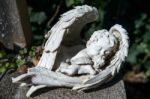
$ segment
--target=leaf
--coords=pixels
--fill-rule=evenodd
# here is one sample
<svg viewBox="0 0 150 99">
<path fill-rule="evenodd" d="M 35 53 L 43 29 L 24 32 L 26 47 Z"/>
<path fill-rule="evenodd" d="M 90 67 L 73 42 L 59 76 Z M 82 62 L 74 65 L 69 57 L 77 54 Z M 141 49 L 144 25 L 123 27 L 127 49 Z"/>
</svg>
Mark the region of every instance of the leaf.
<svg viewBox="0 0 150 99">
<path fill-rule="evenodd" d="M 32 57 L 33 57 L 37 54 L 33 51 L 29 51 L 29 55 Z"/>
<path fill-rule="evenodd" d="M 8 68 L 15 68 L 17 66 L 13 63 L 10 63 Z"/>
<path fill-rule="evenodd" d="M 43 12 L 34 12 L 32 13 L 31 14 L 31 19 L 30 17 L 31 22 L 38 23 L 36 24 L 41 25 L 47 18 L 46 14 Z"/>
<path fill-rule="evenodd" d="M 147 77 L 150 77 L 150 68 L 145 72 L 147 73 L 145 73 Z"/>
<path fill-rule="evenodd" d="M 2 73 L 6 71 L 6 68 L 4 66 L 0 66 L 0 73 Z"/>
<path fill-rule="evenodd" d="M 6 56 L 6 54 L 4 50 L 0 50 L 0 58 L 4 58 L 2 57 Z"/>
<path fill-rule="evenodd" d="M 147 44 L 150 40 L 150 35 L 148 31 L 147 34 L 146 32 L 143 36 L 145 44 L 146 42 Z"/>
<path fill-rule="evenodd" d="M 145 24 L 144 21 L 147 17 L 147 15 L 146 14 L 142 14 L 140 18 L 140 19 L 135 21 L 135 28 L 138 29 Z"/>
<path fill-rule="evenodd" d="M 138 55 L 142 53 L 146 53 L 146 45 L 143 43 L 142 43 L 138 45 L 135 44 L 130 47 L 129 54 L 128 53 L 127 61 L 133 64 L 137 64 L 138 61 L 136 60 L 138 60 L 137 57 Z M 135 51 L 135 49 L 136 49 L 136 50 Z"/>
<path fill-rule="evenodd" d="M 67 7 L 68 7 L 72 6 L 75 2 L 75 0 L 65 0 Z"/>
<path fill-rule="evenodd" d="M 22 49 L 18 52 L 22 55 L 27 54 L 27 49 L 25 48 Z"/>
<path fill-rule="evenodd" d="M 17 59 L 16 62 L 17 65 L 19 66 L 24 64 L 25 63 L 25 59 Z"/>
</svg>

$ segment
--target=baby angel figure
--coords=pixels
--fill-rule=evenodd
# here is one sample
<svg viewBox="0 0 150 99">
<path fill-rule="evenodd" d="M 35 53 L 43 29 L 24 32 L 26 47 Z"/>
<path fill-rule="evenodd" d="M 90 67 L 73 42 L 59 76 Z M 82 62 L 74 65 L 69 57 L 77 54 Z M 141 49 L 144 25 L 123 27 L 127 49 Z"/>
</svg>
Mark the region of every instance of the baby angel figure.
<svg viewBox="0 0 150 99">
<path fill-rule="evenodd" d="M 88 74 L 92 75 L 96 74 L 101 71 L 101 70 L 105 65 L 108 60 L 108 57 L 114 53 L 117 47 L 117 40 L 113 34 L 104 29 L 103 30 L 99 30 L 94 32 L 90 39 L 87 41 L 86 48 L 77 53 L 75 56 L 70 59 L 67 59 L 66 62 L 62 62 L 60 65 L 60 67 L 55 71 L 60 72 L 69 75 L 73 76 L 78 75 Z"/>
</svg>

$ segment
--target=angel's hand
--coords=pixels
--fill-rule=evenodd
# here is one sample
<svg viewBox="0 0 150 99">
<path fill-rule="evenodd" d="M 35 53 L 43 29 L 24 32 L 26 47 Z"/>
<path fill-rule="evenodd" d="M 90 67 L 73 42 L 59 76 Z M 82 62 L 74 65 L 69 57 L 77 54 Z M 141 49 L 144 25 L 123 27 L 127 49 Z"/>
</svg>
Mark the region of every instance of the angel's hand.
<svg viewBox="0 0 150 99">
<path fill-rule="evenodd" d="M 103 66 L 104 66 L 105 63 L 104 56 L 98 55 L 96 56 L 94 56 L 92 60 L 93 60 L 94 64 L 94 66 L 93 64 L 94 69 L 98 70 Z"/>
</svg>

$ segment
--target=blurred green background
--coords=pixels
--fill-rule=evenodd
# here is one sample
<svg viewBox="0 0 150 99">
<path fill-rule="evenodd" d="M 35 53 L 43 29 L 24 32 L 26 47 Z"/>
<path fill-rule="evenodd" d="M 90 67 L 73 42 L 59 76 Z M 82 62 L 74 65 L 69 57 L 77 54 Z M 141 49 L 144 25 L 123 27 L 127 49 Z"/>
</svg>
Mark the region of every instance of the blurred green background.
<svg viewBox="0 0 150 99">
<path fill-rule="evenodd" d="M 148 92 L 149 90 L 143 90 L 148 86 L 149 82 L 150 72 L 150 7 L 148 1 L 149 0 L 27 0 L 28 10 L 32 27 L 33 36 L 33 40 L 31 48 L 26 49 L 26 48 L 22 49 L 15 55 L 14 59 L 8 62 L 2 61 L 0 61 L 0 66 L 1 64 L 0 71 L 1 73 L 5 71 L 10 68 L 16 68 L 20 66 L 21 65 L 26 63 L 29 56 L 32 58 L 35 57 L 36 53 L 37 46 L 41 46 L 44 41 L 44 34 L 57 22 L 60 15 L 61 14 L 73 8 L 74 6 L 86 4 L 89 5 L 96 7 L 99 11 L 99 18 L 97 22 L 91 23 L 86 26 L 83 30 L 82 37 L 83 35 L 83 39 L 87 40 L 93 32 L 93 31 L 104 28 L 108 29 L 113 25 L 117 23 L 123 25 L 123 27 L 128 30 L 130 41 L 129 55 L 124 65 L 123 72 L 125 73 L 124 80 L 127 82 L 126 85 L 130 86 L 125 88 L 127 88 L 127 95 L 128 99 L 150 99 L 150 95 L 149 97 Z M 0 57 L 1 59 L 5 57 L 6 58 L 4 59 L 13 57 L 13 52 L 8 52 L 11 54 L 7 55 L 5 50 L 0 50 Z M 140 86 L 142 82 L 142 86 L 138 93 L 136 93 L 134 87 L 141 87 Z M 133 82 L 135 86 L 133 87 L 132 84 L 128 83 L 129 82 Z M 140 85 L 136 84 L 140 82 Z M 140 98 L 139 95 L 143 95 Z M 135 95 L 132 96 L 132 94 L 136 94 Z M 144 95 L 141 93 L 145 93 Z"/>
</svg>

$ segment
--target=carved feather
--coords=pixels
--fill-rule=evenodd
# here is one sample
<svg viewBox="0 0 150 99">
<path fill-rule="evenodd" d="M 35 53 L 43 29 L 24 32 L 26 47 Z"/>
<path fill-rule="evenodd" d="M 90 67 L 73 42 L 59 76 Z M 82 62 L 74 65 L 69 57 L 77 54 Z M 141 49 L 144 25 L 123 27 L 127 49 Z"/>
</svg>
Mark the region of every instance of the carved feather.
<svg viewBox="0 0 150 99">
<path fill-rule="evenodd" d="M 84 6 L 78 6 L 71 10 L 61 15 L 60 19 L 59 20 L 51 29 L 48 33 L 46 37 L 48 38 L 48 39 L 45 45 L 44 49 L 43 54 L 37 66 L 44 67 L 50 70 L 52 70 L 55 62 L 57 53 L 60 46 L 63 40 L 63 45 L 75 45 L 76 42 L 81 42 L 80 33 L 84 25 L 90 22 L 91 22 L 95 21 L 98 17 L 98 13 L 96 8 L 86 5 L 82 5 Z M 47 52 L 49 53 L 46 53 Z"/>
</svg>

